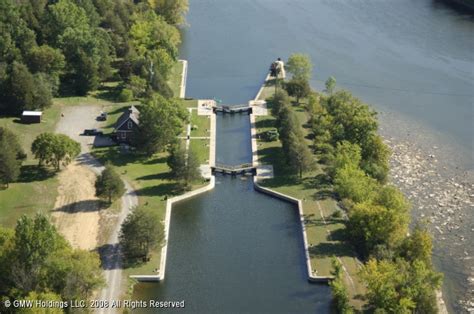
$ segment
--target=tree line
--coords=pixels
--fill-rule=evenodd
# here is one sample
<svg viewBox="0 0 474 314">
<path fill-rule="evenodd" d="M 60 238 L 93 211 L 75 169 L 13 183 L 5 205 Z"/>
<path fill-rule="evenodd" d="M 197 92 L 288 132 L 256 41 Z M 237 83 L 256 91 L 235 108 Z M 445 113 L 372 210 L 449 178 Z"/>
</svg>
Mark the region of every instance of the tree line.
<svg viewBox="0 0 474 314">
<path fill-rule="evenodd" d="M 370 307 L 380 313 L 405 313 L 412 312 L 437 313 L 435 292 L 439 289 L 442 281 L 442 275 L 434 270 L 431 259 L 432 251 L 432 241 L 429 233 L 421 224 L 409 231 L 410 215 L 410 204 L 399 190 L 388 182 L 390 150 L 377 132 L 378 124 L 376 112 L 348 91 L 336 89 L 336 78 L 330 77 L 326 82 L 326 89 L 324 93 L 318 93 L 308 88 L 312 67 L 308 55 L 295 54 L 288 59 L 287 67 L 292 77 L 269 101 L 272 105 L 272 114 L 276 117 L 284 154 L 289 167 L 296 170 L 300 176 L 314 167 L 313 160 L 317 160 L 333 187 L 342 207 L 347 211 L 346 232 L 347 241 L 351 242 L 365 263 L 359 274 L 367 288 L 366 298 Z M 313 144 L 310 150 L 301 133 L 301 128 L 293 110 L 288 94 L 295 96 L 297 106 L 302 98 L 306 100 L 304 107 L 308 115 Z M 335 267 L 335 281 L 332 285 L 337 311 L 343 313 L 350 313 L 349 299 L 342 283 L 340 267 L 337 260 L 333 263 Z"/>
<path fill-rule="evenodd" d="M 87 300 L 92 297 L 94 291 L 104 285 L 104 281 L 99 257 L 97 253 L 72 248 L 43 214 L 38 214 L 32 218 L 23 215 L 18 221 L 14 230 L 0 227 L 0 279 L 1 311 L 7 313 L 13 309 L 4 307 L 4 301 L 8 300 L 19 299 L 53 301 L 61 301 Z M 53 313 L 63 312 L 60 308 Z M 30 312 L 35 313 L 34 307 Z"/>
<path fill-rule="evenodd" d="M 61 0 L 57 1 L 39 0 L 16 1 L 12 0 L 0 0 L 0 109 L 2 113 L 17 114 L 25 109 L 42 109 L 51 105 L 53 97 L 59 95 L 84 95 L 93 90 L 97 89 L 101 82 L 112 80 L 120 82 L 118 89 L 128 98 L 138 98 L 157 92 L 170 97 L 172 93 L 166 82 L 172 66 L 177 58 L 177 48 L 180 43 L 180 36 L 177 26 L 184 22 L 183 14 L 189 9 L 187 0 L 134 1 L 92 0 Z"/>
</svg>

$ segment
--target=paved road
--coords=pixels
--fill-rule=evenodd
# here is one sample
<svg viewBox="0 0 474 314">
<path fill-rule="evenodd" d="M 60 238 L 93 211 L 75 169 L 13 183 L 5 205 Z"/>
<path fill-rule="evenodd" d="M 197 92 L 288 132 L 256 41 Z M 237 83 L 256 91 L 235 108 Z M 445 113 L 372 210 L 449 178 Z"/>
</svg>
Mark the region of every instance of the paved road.
<svg viewBox="0 0 474 314">
<path fill-rule="evenodd" d="M 138 205 L 138 197 L 130 184 L 124 180 L 126 191 L 122 198 L 122 204 L 120 213 L 115 226 L 106 245 L 101 251 L 102 265 L 106 282 L 106 287 L 100 291 L 99 300 L 111 301 L 120 299 L 122 291 L 122 260 L 118 240 L 121 224 L 132 209 Z M 57 126 L 56 132 L 65 134 L 77 141 L 81 143 L 81 154 L 77 159 L 79 163 L 87 166 L 98 175 L 105 169 L 102 164 L 89 153 L 94 141 L 94 137 L 81 135 L 84 129 L 98 128 L 98 123 L 95 118 L 100 114 L 101 106 L 76 106 L 74 107 L 68 107 L 63 110 L 63 116 Z M 114 313 L 115 309 L 106 308 L 96 311 L 99 313 Z"/>
</svg>

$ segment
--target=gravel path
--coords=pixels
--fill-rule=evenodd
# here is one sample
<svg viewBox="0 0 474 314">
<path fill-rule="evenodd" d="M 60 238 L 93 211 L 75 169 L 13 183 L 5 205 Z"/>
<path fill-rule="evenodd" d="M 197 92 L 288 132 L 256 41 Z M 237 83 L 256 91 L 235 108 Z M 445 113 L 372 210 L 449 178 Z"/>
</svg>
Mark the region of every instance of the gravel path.
<svg viewBox="0 0 474 314">
<path fill-rule="evenodd" d="M 106 287 L 100 291 L 99 300 L 109 301 L 109 303 L 113 300 L 120 300 L 122 292 L 122 263 L 120 249 L 118 242 L 118 238 L 122 222 L 134 207 L 138 205 L 138 197 L 130 184 L 124 180 L 126 191 L 122 198 L 122 204 L 120 213 L 118 214 L 117 221 L 108 240 L 106 245 L 101 248 L 102 266 L 104 270 L 104 276 L 106 280 Z M 82 106 L 67 107 L 63 110 L 63 114 L 55 132 L 65 134 L 77 141 L 81 143 L 81 153 L 77 160 L 79 164 L 86 165 L 97 174 L 100 174 L 104 168 L 102 164 L 89 153 L 94 141 L 94 137 L 81 135 L 85 129 L 98 128 L 98 123 L 95 118 L 100 114 L 101 106 L 80 105 Z M 114 313 L 114 310 L 109 308 L 97 309 L 97 313 Z"/>
</svg>

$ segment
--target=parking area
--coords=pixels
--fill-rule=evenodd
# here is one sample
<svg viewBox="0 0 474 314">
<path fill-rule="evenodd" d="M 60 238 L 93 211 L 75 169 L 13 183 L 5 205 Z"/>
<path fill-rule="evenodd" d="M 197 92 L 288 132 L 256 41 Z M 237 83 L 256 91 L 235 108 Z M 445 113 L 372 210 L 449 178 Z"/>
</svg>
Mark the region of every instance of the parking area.
<svg viewBox="0 0 474 314">
<path fill-rule="evenodd" d="M 57 133 L 61 133 L 67 135 L 81 144 L 81 151 L 84 153 L 89 152 L 92 146 L 94 145 L 98 147 L 110 146 L 115 144 L 109 137 L 103 136 L 96 136 L 84 135 L 84 130 L 99 128 L 100 123 L 97 119 L 101 112 L 102 107 L 98 105 L 97 106 L 85 105 L 79 105 L 81 106 L 66 107 L 63 109 L 61 118 L 57 125 L 56 130 Z"/>
</svg>

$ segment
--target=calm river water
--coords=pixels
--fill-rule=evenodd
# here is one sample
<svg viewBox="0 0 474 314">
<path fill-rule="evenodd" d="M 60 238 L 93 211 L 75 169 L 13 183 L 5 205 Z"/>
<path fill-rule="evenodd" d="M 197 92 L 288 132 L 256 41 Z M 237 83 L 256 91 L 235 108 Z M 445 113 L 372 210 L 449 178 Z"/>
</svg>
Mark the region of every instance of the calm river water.
<svg viewBox="0 0 474 314">
<path fill-rule="evenodd" d="M 474 112 L 474 17 L 433 0 L 362 1 L 342 0 L 329 1 L 303 0 L 190 0 L 189 26 L 184 32 L 182 57 L 189 60 L 187 96 L 198 98 L 217 98 L 232 104 L 245 103 L 255 95 L 272 60 L 277 57 L 287 58 L 293 51 L 310 54 L 315 65 L 312 85 L 319 89 L 329 75 L 335 76 L 339 86 L 348 89 L 381 112 L 382 134 L 395 140 L 406 141 L 424 151 L 436 147 L 436 154 L 446 177 L 462 174 L 472 188 L 471 174 L 474 167 L 473 148 Z M 302 241 L 294 207 L 254 192 L 251 181 L 218 176 L 215 190 L 202 196 L 175 206 L 172 216 L 166 280 L 159 284 L 138 286 L 136 296 L 143 299 L 185 300 L 188 312 L 325 313 L 329 310 L 330 291 L 326 286 L 307 284 L 302 253 Z M 435 233 L 435 264 L 446 276 L 444 294 L 452 311 L 460 312 L 459 301 L 469 299 L 467 278 L 472 275 L 473 222 L 472 205 L 458 209 L 465 217 L 459 230 L 468 241 L 458 245 Z M 231 163 L 250 161 L 250 141 L 247 116 L 218 117 L 217 162 Z M 414 210 L 414 218 L 418 219 L 423 210 Z"/>
</svg>

